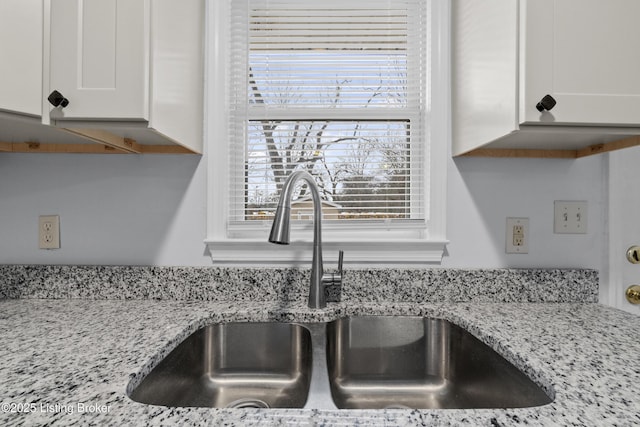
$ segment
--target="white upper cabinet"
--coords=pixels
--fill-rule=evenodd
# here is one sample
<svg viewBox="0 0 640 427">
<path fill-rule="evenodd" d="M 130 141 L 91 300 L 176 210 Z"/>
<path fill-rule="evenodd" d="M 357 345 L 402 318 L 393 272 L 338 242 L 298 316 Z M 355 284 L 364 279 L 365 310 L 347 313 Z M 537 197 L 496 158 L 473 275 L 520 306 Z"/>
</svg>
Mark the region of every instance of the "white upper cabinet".
<svg viewBox="0 0 640 427">
<path fill-rule="evenodd" d="M 555 122 L 573 124 L 640 125 L 640 26 L 637 21 L 640 16 L 640 0 L 535 0 L 522 3 L 523 11 L 524 94 L 521 105 L 523 122 L 544 122 L 544 117 L 534 106 L 543 96 L 550 94 L 558 104 L 549 112 Z"/>
<path fill-rule="evenodd" d="M 97 142 L 104 143 L 116 149 L 134 153 L 157 152 L 202 152 L 204 69 L 204 0 L 45 0 L 45 4 L 50 4 L 49 45 L 45 47 L 45 70 L 48 66 L 49 78 L 44 89 L 44 97 L 49 98 L 55 91 L 57 95 L 42 121 Z"/>
<path fill-rule="evenodd" d="M 546 156 L 553 157 L 577 157 L 640 143 L 640 103 L 640 26 L 636 23 L 640 12 L 640 1 L 630 0 L 453 0 L 452 54 L 453 154 Z M 546 95 L 551 104 L 538 105 Z"/>
<path fill-rule="evenodd" d="M 42 113 L 42 74 L 43 36 L 43 5 L 42 0 L 1 0 L 0 5 L 0 56 L 2 63 L 0 70 L 0 112 L 40 117 Z"/>
<path fill-rule="evenodd" d="M 139 0 L 53 0 L 51 4 L 50 51 L 50 82 L 49 89 L 57 91 L 70 102 L 56 119 L 119 119 L 148 120 L 149 60 L 150 56 L 149 33 L 149 1 Z"/>
<path fill-rule="evenodd" d="M 204 43 L 205 0 L 0 0 L 0 13 L 0 152 L 155 153 L 202 153 L 203 141 Z"/>
</svg>

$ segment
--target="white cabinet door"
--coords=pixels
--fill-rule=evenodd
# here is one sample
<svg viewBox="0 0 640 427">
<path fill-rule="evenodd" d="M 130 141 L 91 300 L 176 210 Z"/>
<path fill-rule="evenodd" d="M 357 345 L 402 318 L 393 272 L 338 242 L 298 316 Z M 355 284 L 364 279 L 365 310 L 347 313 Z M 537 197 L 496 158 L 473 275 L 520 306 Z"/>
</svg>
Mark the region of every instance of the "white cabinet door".
<svg viewBox="0 0 640 427">
<path fill-rule="evenodd" d="M 149 0 L 51 0 L 50 69 L 50 91 L 57 90 L 70 102 L 62 111 L 56 111 L 56 119 L 105 119 L 148 120 L 149 60 Z"/>
<path fill-rule="evenodd" d="M 43 43 L 43 5 L 42 0 L 1 0 L 0 5 L 0 59 L 2 63 L 0 70 L 0 111 L 38 116 L 42 115 L 42 65 Z"/>
<path fill-rule="evenodd" d="M 520 83 L 525 95 L 520 98 L 520 112 L 521 122 L 554 122 L 571 124 L 640 125 L 640 26 L 637 21 L 640 16 L 640 0 L 529 0 L 522 3 L 521 52 L 524 52 Z M 541 114 L 535 107 L 545 94 L 551 94 L 558 104 L 548 113 Z"/>
</svg>

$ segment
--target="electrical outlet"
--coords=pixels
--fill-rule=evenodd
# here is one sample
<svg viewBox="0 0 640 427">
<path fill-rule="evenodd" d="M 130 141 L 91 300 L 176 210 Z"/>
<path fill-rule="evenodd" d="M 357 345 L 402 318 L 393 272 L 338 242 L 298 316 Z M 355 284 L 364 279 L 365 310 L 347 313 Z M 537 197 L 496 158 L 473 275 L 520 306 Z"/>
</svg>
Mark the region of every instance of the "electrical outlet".
<svg viewBox="0 0 640 427">
<path fill-rule="evenodd" d="M 524 239 L 525 241 L 523 234 L 515 234 L 514 232 L 513 241 L 513 246 L 517 246 L 516 247 L 525 245 L 524 244 Z"/>
<path fill-rule="evenodd" d="M 554 233 L 559 234 L 587 234 L 587 229 L 588 205 L 586 201 L 554 201 Z"/>
<path fill-rule="evenodd" d="M 528 253 L 529 223 L 529 218 L 507 218 L 506 235 L 506 253 L 523 254 Z"/>
<path fill-rule="evenodd" d="M 60 249 L 60 234 L 59 215 L 47 215 L 39 217 L 39 249 Z"/>
</svg>

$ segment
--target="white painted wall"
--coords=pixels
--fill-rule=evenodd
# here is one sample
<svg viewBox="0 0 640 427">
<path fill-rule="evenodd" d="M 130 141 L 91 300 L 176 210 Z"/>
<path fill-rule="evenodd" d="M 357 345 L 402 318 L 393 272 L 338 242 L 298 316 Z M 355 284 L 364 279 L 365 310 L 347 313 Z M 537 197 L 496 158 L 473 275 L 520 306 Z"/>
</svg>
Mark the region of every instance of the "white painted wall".
<svg viewBox="0 0 640 427">
<path fill-rule="evenodd" d="M 443 261 L 443 267 L 474 268 L 493 267 L 588 268 L 600 270 L 600 302 L 610 304 L 610 291 L 607 277 L 608 255 L 608 161 L 606 154 L 573 160 L 557 159 L 520 159 L 460 158 L 453 160 L 449 168 L 448 213 L 448 254 Z M 554 200 L 586 200 L 588 204 L 588 233 L 583 235 L 553 234 L 553 220 Z M 506 217 L 528 217 L 530 221 L 529 254 L 505 254 Z"/>
<path fill-rule="evenodd" d="M 0 153 L 0 263 L 176 265 L 212 265 L 202 242 L 206 236 L 206 158 L 196 156 L 166 155 L 130 155 L 16 154 Z M 450 243 L 443 267 L 579 267 L 601 269 L 606 257 L 605 203 L 606 199 L 605 156 L 595 156 L 576 160 L 463 158 L 449 161 L 449 178 L 447 227 Z M 553 235 L 553 201 L 559 199 L 589 201 L 589 233 L 585 235 Z M 508 255 L 504 253 L 505 221 L 506 216 L 530 217 L 530 253 L 526 255 Z M 37 249 L 37 222 L 40 214 L 58 214 L 61 218 L 61 249 L 50 251 Z"/>
<path fill-rule="evenodd" d="M 206 265 L 209 259 L 204 255 L 205 219 L 205 179 L 204 161 L 200 156 L 168 155 L 75 155 L 7 154 L 0 153 L 0 263 L 86 264 L 179 265 Z M 38 214 L 60 214 L 61 250 L 38 250 L 37 226 Z"/>
<path fill-rule="evenodd" d="M 461 158 L 454 160 L 454 166 L 449 168 L 448 238 L 451 242 L 448 247 L 449 256 L 445 258 L 444 265 L 459 267 L 564 267 L 599 268 L 603 265 L 606 247 L 606 156 L 593 156 L 576 160 L 552 159 L 521 159 Z M 553 234 L 553 218 L 554 200 L 588 200 L 588 233 L 584 235 Z M 530 233 L 529 254 L 505 254 L 506 217 L 530 217 Z"/>
</svg>

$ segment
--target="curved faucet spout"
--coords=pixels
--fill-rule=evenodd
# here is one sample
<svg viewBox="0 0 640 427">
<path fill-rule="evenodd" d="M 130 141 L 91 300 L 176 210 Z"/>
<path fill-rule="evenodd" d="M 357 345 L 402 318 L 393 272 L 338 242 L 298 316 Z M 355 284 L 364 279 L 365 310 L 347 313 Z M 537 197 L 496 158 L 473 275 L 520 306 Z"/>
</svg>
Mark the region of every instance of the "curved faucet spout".
<svg viewBox="0 0 640 427">
<path fill-rule="evenodd" d="M 312 195 L 314 210 L 314 214 L 313 218 L 314 224 L 314 244 L 321 245 L 321 220 L 322 214 L 320 193 L 317 185 L 314 179 L 308 172 L 302 171 L 294 171 L 287 179 L 284 184 L 279 200 L 268 242 L 280 244 L 289 244 L 290 219 L 292 196 L 296 183 L 301 179 L 307 182 Z"/>
<path fill-rule="evenodd" d="M 313 224 L 314 222 L 313 247 L 313 253 L 310 284 L 309 300 L 308 305 L 312 308 L 322 308 L 326 306 L 326 299 L 324 289 L 321 233 L 322 203 L 318 187 L 312 176 L 307 171 L 294 171 L 287 179 L 284 184 L 279 200 L 271 230 L 269 237 L 269 242 L 280 244 L 289 244 L 291 205 L 291 200 L 295 184 L 301 179 L 306 181 L 311 192 L 313 201 L 314 209 Z"/>
</svg>

